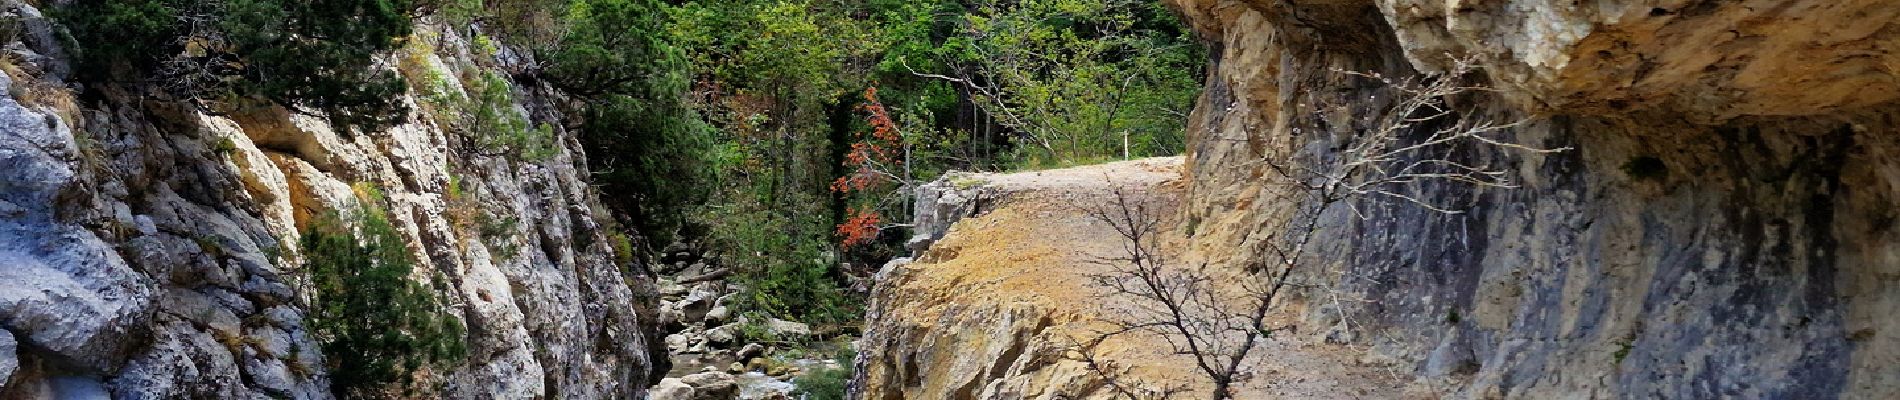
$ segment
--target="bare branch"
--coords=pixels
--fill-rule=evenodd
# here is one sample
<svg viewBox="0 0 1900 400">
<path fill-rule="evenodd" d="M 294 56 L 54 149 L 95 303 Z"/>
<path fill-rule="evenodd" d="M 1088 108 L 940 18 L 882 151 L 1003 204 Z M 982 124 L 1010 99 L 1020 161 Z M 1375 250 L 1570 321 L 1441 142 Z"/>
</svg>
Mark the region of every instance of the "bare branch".
<svg viewBox="0 0 1900 400">
<path fill-rule="evenodd" d="M 1203 264 L 1199 269 L 1168 265 L 1169 259 L 1158 244 L 1159 222 L 1155 208 L 1114 185 L 1108 203 L 1086 209 L 1091 217 L 1111 227 L 1124 241 L 1124 254 L 1101 262 L 1111 266 L 1111 272 L 1091 277 L 1098 286 L 1130 301 L 1115 328 L 1077 346 L 1080 358 L 1125 398 L 1139 398 L 1128 387 L 1139 384 L 1093 353 L 1094 347 L 1110 337 L 1139 332 L 1161 334 L 1179 354 L 1191 357 L 1197 369 L 1213 382 L 1212 400 L 1232 399 L 1235 387 L 1250 378 L 1245 361 L 1278 331 L 1289 327 L 1269 327 L 1268 317 L 1283 303 L 1291 288 L 1321 287 L 1318 283 L 1301 283 L 1294 279 L 1310 261 L 1309 252 L 1322 227 L 1322 215 L 1343 204 L 1353 218 L 1366 218 L 1361 206 L 1382 207 L 1387 204 L 1408 204 L 1448 216 L 1465 212 L 1406 190 L 1431 185 L 1459 185 L 1476 188 L 1516 189 L 1511 170 L 1481 162 L 1450 159 L 1454 146 L 1476 146 L 1530 154 L 1557 153 L 1569 148 L 1544 148 L 1500 139 L 1495 135 L 1524 125 L 1527 121 L 1500 123 L 1456 109 L 1449 102 L 1453 97 L 1489 89 L 1462 84 L 1460 78 L 1476 68 L 1470 59 L 1459 59 L 1446 74 L 1395 79 L 1375 73 L 1335 71 L 1346 75 L 1375 80 L 1384 85 L 1381 93 L 1362 100 L 1382 109 L 1356 114 L 1364 119 L 1356 124 L 1331 122 L 1324 113 L 1350 109 L 1339 105 L 1319 104 L 1309 124 L 1294 127 L 1295 135 L 1345 141 L 1342 147 L 1328 154 L 1303 154 L 1296 145 L 1244 165 L 1266 169 L 1270 187 L 1279 189 L 1296 209 L 1277 229 L 1255 231 L 1267 237 L 1252 239 L 1254 256 L 1241 268 L 1240 296 L 1227 296 L 1234 288 L 1217 287 Z"/>
</svg>

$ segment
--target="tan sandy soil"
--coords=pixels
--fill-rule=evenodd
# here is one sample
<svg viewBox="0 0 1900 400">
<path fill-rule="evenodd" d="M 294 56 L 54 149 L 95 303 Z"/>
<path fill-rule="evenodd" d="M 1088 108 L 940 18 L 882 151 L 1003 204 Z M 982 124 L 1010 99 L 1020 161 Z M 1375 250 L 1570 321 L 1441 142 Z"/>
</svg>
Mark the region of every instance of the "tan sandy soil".
<svg viewBox="0 0 1900 400">
<path fill-rule="evenodd" d="M 927 329 L 976 329 L 932 324 L 958 322 L 964 309 L 991 307 L 1040 313 L 1050 325 L 1035 340 L 1051 341 L 1090 337 L 1091 332 L 1107 328 L 1108 309 L 1129 299 L 1111 295 L 1088 277 L 1112 270 L 1102 262 L 1122 253 L 1123 240 L 1110 227 L 1085 213 L 1109 200 L 1112 186 L 1124 186 L 1156 208 L 1163 217 L 1161 230 L 1169 233 L 1169 251 L 1179 251 L 1183 229 L 1174 203 L 1185 191 L 1179 173 L 1181 158 L 1159 158 L 1055 170 L 975 176 L 1006 195 L 981 216 L 964 219 L 907 270 L 902 295 L 930 297 L 906 300 L 897 309 L 906 321 Z M 1409 372 L 1359 362 L 1362 350 L 1333 344 L 1314 343 L 1310 335 L 1293 334 L 1272 339 L 1255 353 L 1256 377 L 1244 387 L 1238 398 L 1350 399 L 1435 398 L 1431 391 L 1402 380 Z M 1131 377 L 1150 382 L 1189 382 L 1202 388 L 1184 398 L 1204 398 L 1206 383 L 1186 356 L 1175 355 L 1165 342 L 1152 336 L 1123 336 L 1105 343 L 1101 354 L 1132 369 Z M 1281 325 L 1297 324 L 1291 308 L 1276 318 Z M 986 343 L 955 343 L 981 349 Z M 1053 369 L 1080 368 L 1075 363 Z M 1096 390 L 1089 398 L 1106 395 Z"/>
</svg>

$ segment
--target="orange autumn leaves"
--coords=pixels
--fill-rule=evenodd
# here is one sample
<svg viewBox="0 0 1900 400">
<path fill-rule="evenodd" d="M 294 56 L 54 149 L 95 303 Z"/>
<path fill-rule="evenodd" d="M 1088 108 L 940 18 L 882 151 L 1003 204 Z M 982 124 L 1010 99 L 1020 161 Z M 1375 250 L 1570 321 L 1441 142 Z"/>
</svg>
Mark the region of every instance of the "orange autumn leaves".
<svg viewBox="0 0 1900 400">
<path fill-rule="evenodd" d="M 901 165 L 902 161 L 896 157 L 902 138 L 888 111 L 878 98 L 876 86 L 865 89 L 863 96 L 865 102 L 857 108 L 867 114 L 867 122 L 871 128 L 869 132 L 856 132 L 858 142 L 852 143 L 844 158 L 844 165 L 855 168 L 848 175 L 837 178 L 831 185 L 831 190 L 845 196 L 869 193 L 883 188 L 894 180 L 894 176 L 883 169 Z M 847 207 L 847 220 L 837 226 L 836 233 L 842 238 L 842 246 L 849 248 L 874 240 L 882 229 L 878 225 L 883 221 L 874 204 L 867 204 L 861 207 L 855 206 Z"/>
</svg>

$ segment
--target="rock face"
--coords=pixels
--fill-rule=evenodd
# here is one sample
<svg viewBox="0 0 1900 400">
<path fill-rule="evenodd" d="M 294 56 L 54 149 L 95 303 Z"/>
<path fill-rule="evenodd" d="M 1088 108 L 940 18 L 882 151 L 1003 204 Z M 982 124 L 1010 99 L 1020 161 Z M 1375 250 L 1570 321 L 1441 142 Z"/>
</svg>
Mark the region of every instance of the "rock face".
<svg viewBox="0 0 1900 400">
<path fill-rule="evenodd" d="M 1319 258 L 1329 261 L 1320 293 L 1347 298 L 1338 313 L 1364 327 L 1355 340 L 1434 379 L 1446 379 L 1463 397 L 1774 398 L 1890 398 L 1900 394 L 1900 323 L 1882 314 L 1900 304 L 1900 241 L 1891 204 L 1900 199 L 1895 85 L 1900 84 L 1900 9 L 1882 1 L 1407 1 L 1291 1 L 1175 0 L 1199 31 L 1217 43 L 1215 68 L 1190 124 L 1188 219 L 1199 222 L 1196 249 L 1239 248 L 1287 213 L 1261 196 L 1267 188 L 1256 160 L 1292 139 L 1294 150 L 1325 157 L 1330 151 L 1292 129 L 1302 117 L 1296 107 L 1339 94 L 1364 95 L 1364 85 L 1328 70 L 1343 69 L 1403 76 L 1446 69 L 1446 54 L 1476 56 L 1487 68 L 1478 79 L 1500 90 L 1495 97 L 1470 99 L 1464 116 L 1524 117 L 1535 121 L 1500 134 L 1501 139 L 1573 150 L 1548 156 L 1479 148 L 1457 148 L 1454 159 L 1512 165 L 1523 187 L 1480 191 L 1453 185 L 1420 188 L 1429 199 L 1473 206 L 1462 215 L 1445 215 L 1414 207 L 1357 204 L 1368 216 L 1332 213 L 1323 216 Z M 1256 254 L 1204 251 L 1214 261 L 1238 262 Z M 1349 113 L 1379 112 L 1362 103 Z"/>
<path fill-rule="evenodd" d="M 986 193 L 990 187 L 979 177 L 968 173 L 952 172 L 941 179 L 919 186 L 915 190 L 916 203 L 913 207 L 912 223 L 915 234 L 905 245 L 914 256 L 926 251 L 932 243 L 942 238 L 956 221 L 982 212 L 984 198 L 996 197 L 995 193 Z"/>
<path fill-rule="evenodd" d="M 1279 237 L 1298 210 L 1271 197 L 1279 190 L 1260 158 L 1293 152 L 1308 160 L 1339 156 L 1337 140 L 1297 128 L 1316 119 L 1382 114 L 1377 88 L 1338 70 L 1372 72 L 1399 80 L 1448 69 L 1454 58 L 1475 58 L 1484 68 L 1467 78 L 1497 91 L 1454 99 L 1459 117 L 1530 121 L 1495 133 L 1498 139 L 1569 151 L 1540 155 L 1482 146 L 1455 147 L 1438 156 L 1465 163 L 1507 166 L 1517 188 L 1438 184 L 1413 188 L 1427 202 L 1464 205 L 1458 215 L 1363 198 L 1320 215 L 1313 259 L 1322 260 L 1297 279 L 1311 283 L 1285 311 L 1309 342 L 1335 342 L 1356 350 L 1358 363 L 1393 368 L 1434 398 L 1900 398 L 1900 321 L 1885 315 L 1900 306 L 1900 214 L 1900 116 L 1900 8 L 1884 1 L 1715 1 L 1169 0 L 1214 47 L 1209 82 L 1190 120 L 1181 214 L 1187 257 L 1214 266 L 1238 266 L 1268 256 L 1247 251 L 1263 238 Z M 1045 249 L 1062 231 L 1012 235 L 1001 218 L 1035 218 L 1032 228 L 1066 219 L 1061 213 L 1011 211 L 999 204 L 997 213 L 956 223 L 913 263 L 887 266 L 875 290 L 853 389 L 867 398 L 1107 398 L 1096 379 L 1059 359 L 1061 328 L 1093 317 L 1076 315 L 1096 299 L 1049 298 L 1065 270 L 1040 267 L 1052 255 L 1082 250 Z M 1315 397 L 1391 398 L 1399 393 L 1307 392 Z M 1256 382 L 1290 383 L 1270 358 Z M 1302 397 L 1269 390 L 1239 398 Z M 1339 109 L 1312 112 L 1310 104 L 1343 104 Z"/>
<path fill-rule="evenodd" d="M 0 398 L 35 398 L 102 390 L 117 398 L 330 398 L 325 360 L 305 323 L 298 242 L 301 230 L 327 214 L 362 207 L 356 187 L 379 187 L 390 219 L 421 266 L 414 276 L 432 281 L 438 296 L 467 327 L 465 361 L 425 378 L 446 398 L 643 398 L 658 362 L 650 278 L 617 263 L 572 133 L 556 129 L 558 153 L 549 159 L 531 162 L 469 149 L 470 141 L 417 115 L 387 131 L 340 134 L 317 117 L 267 109 L 212 115 L 179 105 L 143 100 L 128 88 L 103 86 L 82 100 L 67 81 L 66 52 L 37 32 L 5 45 L 0 102 L 0 340 Z M 435 49 L 405 60 L 405 68 L 442 68 L 453 65 L 504 65 L 522 60 L 477 54 L 456 34 L 426 27 Z M 517 106 L 537 120 L 557 121 L 562 94 L 545 86 L 516 85 Z M 26 3 L 6 1 L 23 27 L 48 27 Z"/>
<path fill-rule="evenodd" d="M 983 213 L 937 213 L 945 230 L 915 261 L 890 263 L 879 272 L 866 317 L 867 326 L 858 343 L 857 367 L 852 392 L 867 400 L 929 399 L 1111 399 L 1082 364 L 1064 358 L 1064 349 L 1086 335 L 1100 317 L 1094 308 L 1106 295 L 1090 284 L 1089 274 L 1104 272 L 1096 261 L 1115 256 L 1119 245 L 1106 226 L 1099 226 L 1079 208 L 1079 202 L 1104 198 L 1110 189 L 1103 176 L 1115 176 L 1119 182 L 1146 189 L 1177 178 L 1180 159 L 1129 162 L 1054 171 L 956 176 L 920 188 L 951 187 L 951 180 L 964 180 L 962 192 L 977 196 L 922 196 L 918 210 L 971 210 L 971 204 L 984 203 Z M 1127 359 L 1165 359 L 1168 355 L 1153 343 L 1119 341 L 1108 346 Z"/>
</svg>

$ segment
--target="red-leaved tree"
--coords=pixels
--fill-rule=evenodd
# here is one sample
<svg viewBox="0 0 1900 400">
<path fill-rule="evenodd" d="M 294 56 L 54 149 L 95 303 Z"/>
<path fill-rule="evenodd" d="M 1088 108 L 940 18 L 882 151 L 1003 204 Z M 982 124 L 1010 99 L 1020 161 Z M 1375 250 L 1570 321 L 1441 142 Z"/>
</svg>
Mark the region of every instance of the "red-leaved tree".
<svg viewBox="0 0 1900 400">
<path fill-rule="evenodd" d="M 863 94 L 864 102 L 857 109 L 866 114 L 869 131 L 855 132 L 857 142 L 852 143 L 843 163 L 853 171 L 835 180 L 831 186 L 832 190 L 847 198 L 853 204 L 847 208 L 848 219 L 835 228 L 845 248 L 849 248 L 874 240 L 882 230 L 891 226 L 883 225 L 880 211 L 911 184 L 906 166 L 909 150 L 888 110 L 878 98 L 876 87 L 868 87 Z"/>
</svg>

